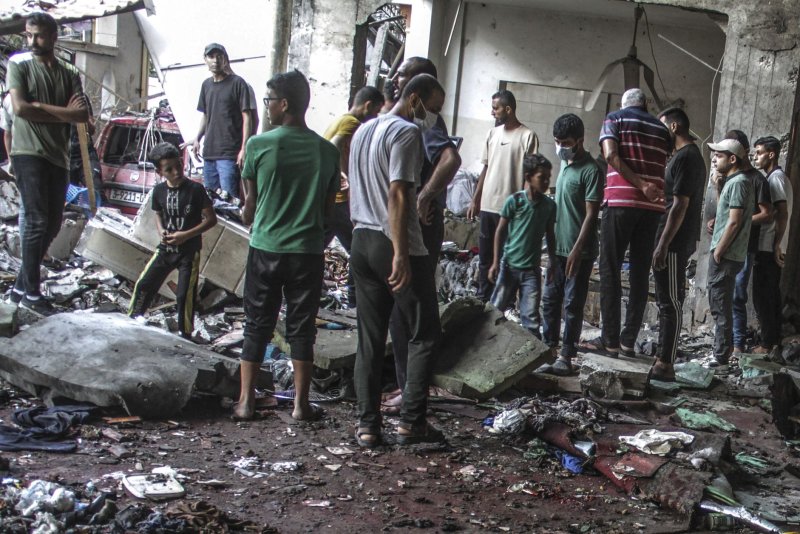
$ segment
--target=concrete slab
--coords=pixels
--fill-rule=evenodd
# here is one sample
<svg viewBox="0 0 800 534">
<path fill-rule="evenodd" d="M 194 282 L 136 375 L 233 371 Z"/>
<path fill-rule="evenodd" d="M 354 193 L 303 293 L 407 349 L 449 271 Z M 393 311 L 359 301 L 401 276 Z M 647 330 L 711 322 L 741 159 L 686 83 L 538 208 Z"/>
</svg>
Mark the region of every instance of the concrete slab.
<svg viewBox="0 0 800 534">
<path fill-rule="evenodd" d="M 68 260 L 79 240 L 86 225 L 87 221 L 85 217 L 81 216 L 76 219 L 64 218 L 62 226 L 58 234 L 49 247 L 48 254 L 52 257 L 61 260 Z"/>
<path fill-rule="evenodd" d="M 0 336 L 9 337 L 15 335 L 18 327 L 18 309 L 17 305 L 0 301 Z"/>
<path fill-rule="evenodd" d="M 234 397 L 238 395 L 239 361 L 222 356 L 156 328 L 143 325 L 120 314 L 84 314 L 73 313 L 56 315 L 42 320 L 0 346 L 0 376 L 17 386 L 44 399 L 66 398 L 81 402 L 90 402 L 100 406 L 122 406 L 129 414 L 143 417 L 162 418 L 178 413 L 195 391 Z M 258 380 L 261 388 L 272 388 L 271 375 L 264 370 Z"/>
<path fill-rule="evenodd" d="M 356 356 L 358 335 L 356 330 L 330 330 L 323 328 L 318 328 L 314 350 L 314 366 L 324 369 L 331 369 L 354 368 Z M 272 343 L 285 353 L 291 356 L 291 350 L 285 339 L 285 324 L 284 320 L 279 320 L 273 336 Z"/>
<path fill-rule="evenodd" d="M 444 337 L 441 350 L 434 365 L 433 384 L 459 396 L 481 400 L 490 398 L 509 388 L 534 369 L 547 361 L 550 356 L 549 348 L 520 325 L 505 319 L 503 314 L 490 305 L 478 307 L 473 298 L 457 301 L 442 311 Z"/>
<path fill-rule="evenodd" d="M 640 359 L 621 357 L 615 358 L 589 353 L 584 353 L 580 373 L 581 387 L 595 398 L 620 399 L 626 394 L 636 397 L 643 397 L 645 393 L 648 372 L 653 362 Z"/>
</svg>

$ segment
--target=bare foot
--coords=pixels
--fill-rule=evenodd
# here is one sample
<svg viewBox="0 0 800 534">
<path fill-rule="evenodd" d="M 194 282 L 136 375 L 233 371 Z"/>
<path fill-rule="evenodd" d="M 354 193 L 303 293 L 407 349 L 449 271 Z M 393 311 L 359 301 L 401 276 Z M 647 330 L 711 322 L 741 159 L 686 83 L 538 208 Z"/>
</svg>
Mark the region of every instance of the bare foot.
<svg viewBox="0 0 800 534">
<path fill-rule="evenodd" d="M 304 405 L 298 405 L 296 404 L 292 413 L 292 417 L 296 420 L 301 421 L 313 421 L 321 419 L 324 414 L 324 410 L 318 405 L 312 403 L 308 403 Z"/>
<path fill-rule="evenodd" d="M 382 394 L 381 399 L 382 403 L 387 403 L 385 402 L 389 400 L 402 394 L 402 389 L 398 388 L 394 390 L 393 391 Z"/>
<path fill-rule="evenodd" d="M 394 397 L 388 399 L 382 402 L 380 409 L 382 414 L 389 415 L 399 415 L 400 413 L 403 401 L 403 396 L 401 394 Z"/>
<path fill-rule="evenodd" d="M 249 420 L 254 418 L 255 410 L 254 401 L 248 402 L 239 402 L 234 404 L 232 417 L 236 420 Z"/>
</svg>

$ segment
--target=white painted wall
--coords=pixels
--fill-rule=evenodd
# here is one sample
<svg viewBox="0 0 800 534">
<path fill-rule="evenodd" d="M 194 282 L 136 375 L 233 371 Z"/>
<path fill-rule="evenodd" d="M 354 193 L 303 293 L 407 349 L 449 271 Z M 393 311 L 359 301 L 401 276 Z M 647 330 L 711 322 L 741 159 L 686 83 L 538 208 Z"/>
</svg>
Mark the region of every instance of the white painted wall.
<svg viewBox="0 0 800 534">
<path fill-rule="evenodd" d="M 479 158 L 486 131 L 494 125 L 490 113 L 491 95 L 498 90 L 500 80 L 591 90 L 606 64 L 627 54 L 633 32 L 633 5 L 630 3 L 630 18 L 618 19 L 542 10 L 526 6 L 510 6 L 469 2 L 463 26 L 465 47 L 459 88 L 458 69 L 462 22 L 457 25 L 448 56 L 433 57 L 448 95 L 444 116 L 453 130 L 453 107 L 457 104 L 458 117 L 454 134 L 465 138 L 461 153 L 465 165 L 473 167 Z M 706 20 L 705 15 L 683 12 L 682 17 L 699 17 L 696 24 L 677 26 L 661 25 L 651 12 L 650 18 L 654 49 L 669 100 L 683 98 L 694 130 L 703 137 L 709 134 L 712 71 L 696 62 L 656 36 L 661 33 L 711 64 L 717 66 L 724 50 L 725 37 L 723 32 Z M 451 0 L 432 29 L 439 34 L 440 49 L 443 53 L 458 2 Z M 639 59 L 654 68 L 654 64 L 642 20 L 637 41 Z M 596 155 L 599 124 L 587 125 L 587 147 Z M 604 90 L 617 93 L 623 90 L 621 70 L 617 69 Z M 543 139 L 551 137 L 551 125 L 536 132 Z"/>
<path fill-rule="evenodd" d="M 141 96 L 141 87 L 143 43 L 133 16 L 130 12 L 97 19 L 95 29 L 95 43 L 117 48 L 117 56 L 109 56 L 88 52 L 76 52 L 75 65 L 93 80 L 107 85 L 114 91 L 130 102 L 137 103 Z M 93 111 L 98 115 L 116 105 L 126 108 L 126 102 L 118 102 L 118 98 L 109 92 L 100 90 L 97 84 L 90 80 L 84 80 L 84 84 L 91 97 L 101 97 L 101 106 Z"/>
<path fill-rule="evenodd" d="M 143 36 L 156 66 L 162 70 L 162 84 L 183 137 L 188 140 L 196 135 L 202 115 L 196 111 L 202 81 L 211 76 L 204 62 L 203 52 L 206 45 L 215 41 L 226 47 L 233 71 L 253 86 L 257 99 L 260 114 L 264 109 L 261 99 L 264 95 L 269 68 L 268 55 L 273 45 L 274 6 L 272 2 L 261 0 L 238 0 L 236 7 L 237 15 L 233 15 L 231 6 L 227 11 L 220 9 L 221 4 L 215 0 L 154 0 L 155 14 L 148 16 L 144 9 L 135 13 Z M 235 60 L 262 56 L 239 63 Z M 176 70 L 169 67 L 185 67 Z M 239 15 L 246 12 L 246 18 Z"/>
</svg>

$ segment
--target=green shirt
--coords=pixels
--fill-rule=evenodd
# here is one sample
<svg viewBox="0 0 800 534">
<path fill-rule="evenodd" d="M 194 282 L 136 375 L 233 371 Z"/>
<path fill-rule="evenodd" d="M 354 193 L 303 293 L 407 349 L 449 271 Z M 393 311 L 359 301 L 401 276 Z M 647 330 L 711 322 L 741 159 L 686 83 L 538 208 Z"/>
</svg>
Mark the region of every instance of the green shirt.
<svg viewBox="0 0 800 534">
<path fill-rule="evenodd" d="M 503 259 L 510 268 L 526 270 L 538 268 L 540 264 L 542 243 L 543 237 L 549 225 L 555 223 L 556 203 L 550 198 L 543 195 L 536 201 L 530 200 L 525 190 L 513 194 L 507 198 L 500 212 L 501 217 L 508 219 L 508 235 L 505 243 Z"/>
<path fill-rule="evenodd" d="M 753 184 L 742 171 L 727 178 L 719 197 L 714 228 L 710 249 L 713 252 L 720 240 L 728 223 L 731 209 L 739 208 L 743 210 L 742 225 L 733 242 L 723 255 L 724 259 L 739 262 L 744 262 L 747 252 L 752 219 L 751 215 L 753 211 L 755 200 L 755 194 Z"/>
<path fill-rule="evenodd" d="M 603 199 L 604 177 L 602 171 L 597 163 L 588 152 L 584 152 L 583 156 L 569 164 L 563 162 L 556 184 L 555 200 L 557 212 L 555 230 L 556 245 L 555 249 L 556 255 L 566 257 L 570 254 L 577 240 L 586 215 L 586 202 L 591 201 L 600 203 Z M 596 221 L 593 221 L 592 230 L 581 252 L 581 259 L 594 259 L 598 253 L 598 239 L 596 229 Z"/>
<path fill-rule="evenodd" d="M 78 69 L 58 58 L 52 67 L 48 67 L 36 60 L 33 55 L 25 54 L 19 59 L 11 58 L 8 63 L 6 84 L 9 90 L 18 88 L 22 93 L 22 97 L 29 102 L 38 102 L 62 107 L 66 107 L 72 95 L 83 93 Z M 69 169 L 70 123 L 53 123 L 30 121 L 17 116 L 13 124 L 12 155 L 24 155 L 41 157 L 61 168 Z"/>
<path fill-rule="evenodd" d="M 252 137 L 247 141 L 242 179 L 256 181 L 257 202 L 250 242 L 252 247 L 269 252 L 322 254 L 324 250 L 324 212 L 327 197 L 339 190 L 339 152 L 332 144 L 307 128 L 282 126 L 271 131 Z"/>
</svg>

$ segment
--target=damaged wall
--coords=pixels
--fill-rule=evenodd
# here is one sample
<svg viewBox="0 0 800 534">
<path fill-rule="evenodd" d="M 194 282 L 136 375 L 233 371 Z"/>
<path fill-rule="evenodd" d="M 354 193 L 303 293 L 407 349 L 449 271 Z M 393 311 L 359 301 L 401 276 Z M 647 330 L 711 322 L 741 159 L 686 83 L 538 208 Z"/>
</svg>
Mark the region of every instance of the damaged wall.
<svg viewBox="0 0 800 534">
<path fill-rule="evenodd" d="M 307 116 L 308 126 L 321 134 L 333 119 L 347 111 L 350 94 L 351 70 L 353 59 L 353 48 L 356 25 L 364 22 L 369 15 L 380 6 L 389 2 L 377 0 L 353 0 L 345 2 L 334 0 L 294 0 L 293 6 L 291 38 L 288 56 L 288 69 L 298 68 L 306 75 L 311 86 L 311 101 Z"/>
<path fill-rule="evenodd" d="M 443 70 L 441 76 L 448 92 L 450 120 L 454 109 L 459 113 L 453 129 L 455 134 L 464 138 L 461 154 L 466 165 L 477 167 L 486 133 L 493 125 L 491 114 L 491 95 L 498 90 L 501 80 L 590 91 L 606 64 L 627 54 L 633 31 L 633 6 L 623 6 L 621 14 L 628 18 L 609 18 L 595 15 L 538 9 L 532 6 L 511 6 L 470 2 L 462 10 L 447 56 L 437 59 Z M 654 50 L 667 93 L 661 97 L 668 102 L 683 98 L 695 131 L 704 138 L 711 132 L 710 111 L 712 71 L 657 37 L 659 32 L 714 66 L 719 63 L 725 43 L 723 32 L 703 14 L 688 14 L 682 27 L 660 24 L 656 8 L 649 13 Z M 598 151 L 597 140 L 602 120 L 578 108 L 558 110 L 556 114 L 574 112 L 586 120 L 586 147 L 596 155 Z M 654 68 L 643 19 L 638 31 L 637 44 L 639 59 Z M 544 143 L 550 142 L 552 127 L 551 119 L 528 123 Z M 618 66 L 606 83 L 605 91 L 623 93 L 622 68 Z M 438 30 L 442 47 L 446 45 L 455 12 L 451 5 L 445 17 L 446 21 Z M 521 106 L 517 113 L 522 117 L 536 117 L 536 112 Z M 551 146 L 544 155 L 555 162 Z M 463 30 L 463 58 L 459 56 Z M 604 107 L 602 99 L 597 105 Z"/>
</svg>

